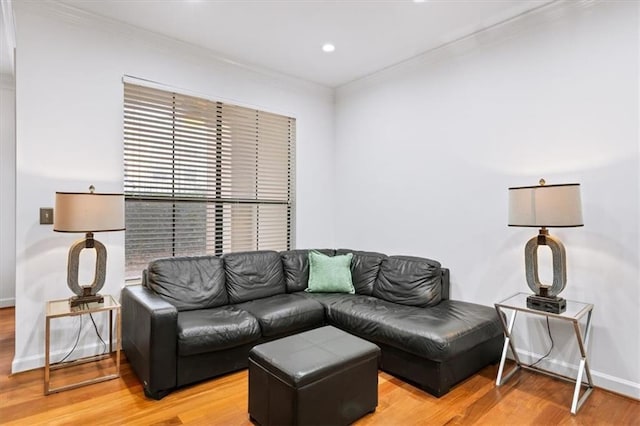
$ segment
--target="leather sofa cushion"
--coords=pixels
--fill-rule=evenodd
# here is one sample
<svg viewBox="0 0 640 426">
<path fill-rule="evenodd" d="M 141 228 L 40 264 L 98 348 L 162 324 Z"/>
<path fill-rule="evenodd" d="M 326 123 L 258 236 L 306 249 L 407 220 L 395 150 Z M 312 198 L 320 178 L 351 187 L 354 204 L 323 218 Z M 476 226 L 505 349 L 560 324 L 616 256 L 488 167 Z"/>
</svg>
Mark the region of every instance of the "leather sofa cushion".
<svg viewBox="0 0 640 426">
<path fill-rule="evenodd" d="M 330 323 L 346 331 L 366 338 L 376 343 L 386 344 L 421 357 L 436 361 L 446 361 L 492 338 L 502 334 L 502 329 L 495 308 L 460 301 L 446 300 L 436 306 L 424 308 L 405 306 L 366 296 L 355 296 L 332 304 L 328 314 Z"/>
<path fill-rule="evenodd" d="M 322 305 L 325 311 L 325 317 L 329 318 L 328 312 L 330 311 L 332 306 L 346 299 L 357 297 L 360 296 L 356 294 L 342 293 L 319 293 L 297 292 L 298 293 L 293 293 L 293 295 L 310 299 L 316 301 Z"/>
<path fill-rule="evenodd" d="M 429 259 L 406 256 L 390 256 L 382 261 L 379 274 L 373 289 L 373 296 L 391 302 L 412 306 L 424 307 L 437 305 L 442 299 L 442 283 L 441 266 L 439 262 Z"/>
<path fill-rule="evenodd" d="M 382 261 L 388 257 L 380 253 L 350 250 L 346 249 L 338 249 L 335 255 L 341 255 L 349 253 L 353 254 L 351 266 L 352 280 L 356 294 L 372 295 L 375 282 L 379 272 Z"/>
<path fill-rule="evenodd" d="M 230 253 L 223 256 L 226 273 L 226 282 L 230 303 L 238 303 L 250 300 L 268 297 L 273 295 L 285 293 L 286 289 L 283 272 L 282 264 L 279 253 L 274 251 L 256 251 L 252 252 Z"/>
<path fill-rule="evenodd" d="M 222 259 L 212 256 L 197 257 L 169 258 L 152 261 L 149 265 L 146 277 L 146 285 L 173 305 L 180 311 L 211 308 L 225 305 L 229 302 L 225 284 L 225 274 Z"/>
<path fill-rule="evenodd" d="M 291 293 L 305 290 L 308 286 L 309 270 L 308 253 L 310 250 L 293 250 L 280 252 L 287 291 L 287 292 Z M 317 251 L 328 256 L 334 256 L 335 252 L 333 249 L 318 249 Z"/>
<path fill-rule="evenodd" d="M 195 355 L 202 353 L 218 351 L 257 341 L 261 336 L 259 323 L 250 313 L 231 306 L 210 309 L 179 312 L 177 321 L 178 343 L 178 355 L 183 356 Z"/>
<path fill-rule="evenodd" d="M 343 293 L 317 293 L 301 292 L 297 292 L 292 295 L 312 299 L 320 303 L 324 306 L 330 306 L 331 304 L 339 302 L 347 298 L 355 297 L 355 294 Z"/>
<path fill-rule="evenodd" d="M 282 294 L 266 298 L 249 301 L 236 305 L 237 308 L 247 311 L 257 318 L 261 328 L 263 336 L 268 337 L 283 335 L 310 328 L 324 324 L 324 307 L 318 302 L 311 299 L 302 298 L 292 294 Z"/>
</svg>

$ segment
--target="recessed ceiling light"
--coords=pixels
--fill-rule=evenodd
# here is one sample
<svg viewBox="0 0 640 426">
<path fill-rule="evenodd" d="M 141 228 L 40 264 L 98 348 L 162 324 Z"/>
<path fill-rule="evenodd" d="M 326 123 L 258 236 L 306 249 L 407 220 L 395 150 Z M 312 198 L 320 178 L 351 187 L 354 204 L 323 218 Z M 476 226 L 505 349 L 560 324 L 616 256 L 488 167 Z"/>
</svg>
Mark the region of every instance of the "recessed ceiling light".
<svg viewBox="0 0 640 426">
<path fill-rule="evenodd" d="M 335 51 L 335 47 L 333 44 L 329 43 L 325 43 L 324 45 L 323 43 L 322 50 L 325 52 L 329 53 Z"/>
</svg>

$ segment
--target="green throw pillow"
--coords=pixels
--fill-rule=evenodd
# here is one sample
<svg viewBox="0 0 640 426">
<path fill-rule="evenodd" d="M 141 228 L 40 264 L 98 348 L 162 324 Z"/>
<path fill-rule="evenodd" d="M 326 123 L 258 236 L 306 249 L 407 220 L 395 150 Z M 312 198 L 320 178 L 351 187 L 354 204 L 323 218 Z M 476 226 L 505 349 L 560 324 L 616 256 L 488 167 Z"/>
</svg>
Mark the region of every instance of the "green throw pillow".
<svg viewBox="0 0 640 426">
<path fill-rule="evenodd" d="M 347 293 L 354 294 L 355 290 L 352 282 L 351 269 L 351 261 L 354 254 L 350 253 L 331 257 L 315 251 L 308 252 L 309 264 L 309 276 L 307 292 L 318 292 Z"/>
</svg>

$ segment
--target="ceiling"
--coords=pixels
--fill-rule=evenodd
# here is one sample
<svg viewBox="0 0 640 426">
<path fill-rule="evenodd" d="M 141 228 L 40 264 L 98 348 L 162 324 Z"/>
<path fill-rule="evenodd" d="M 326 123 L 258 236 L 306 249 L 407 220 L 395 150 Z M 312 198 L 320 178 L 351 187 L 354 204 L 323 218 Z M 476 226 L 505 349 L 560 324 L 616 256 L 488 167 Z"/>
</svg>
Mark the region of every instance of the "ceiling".
<svg viewBox="0 0 640 426">
<path fill-rule="evenodd" d="M 468 35 L 547 3 L 550 0 L 427 0 L 420 2 L 409 0 L 324 0 L 130 0 L 124 1 L 102 0 L 58 0 L 60 3 L 123 22 L 208 49 L 229 60 L 275 71 L 331 87 L 339 86 L 403 61 L 458 38 Z M 320 47 L 328 41 L 336 46 L 333 53 L 324 53 Z"/>
</svg>

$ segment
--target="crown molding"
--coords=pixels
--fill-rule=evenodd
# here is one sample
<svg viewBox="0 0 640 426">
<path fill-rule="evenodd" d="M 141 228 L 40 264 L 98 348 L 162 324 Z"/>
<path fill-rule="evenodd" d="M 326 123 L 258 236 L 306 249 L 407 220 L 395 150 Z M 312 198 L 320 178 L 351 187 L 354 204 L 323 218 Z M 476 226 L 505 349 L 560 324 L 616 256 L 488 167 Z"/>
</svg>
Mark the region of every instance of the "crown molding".
<svg viewBox="0 0 640 426">
<path fill-rule="evenodd" d="M 95 14 L 70 5 L 51 0 L 41 0 L 37 2 L 15 2 L 14 7 L 18 19 L 23 12 L 61 20 L 67 23 L 107 33 L 112 37 L 135 41 L 144 44 L 145 48 L 162 52 L 162 53 L 175 56 L 176 52 L 196 58 L 200 61 L 213 61 L 235 67 L 270 78 L 279 79 L 288 83 L 314 90 L 334 90 L 327 86 L 253 64 L 247 64 L 224 55 L 218 52 L 202 47 L 162 34 L 131 25 L 118 20 Z"/>
<path fill-rule="evenodd" d="M 413 69 L 427 63 L 436 63 L 443 60 L 448 60 L 486 48 L 502 42 L 507 39 L 518 37 L 526 31 L 538 29 L 541 25 L 557 25 L 559 18 L 563 16 L 572 16 L 576 13 L 596 13 L 594 9 L 601 3 L 594 0 L 571 1 L 567 0 L 550 0 L 533 8 L 491 23 L 475 31 L 459 35 L 449 40 L 443 40 L 443 43 L 421 53 L 365 75 L 336 87 L 338 92 L 356 90 L 365 87 L 370 83 L 386 79 L 395 73 Z"/>
</svg>

